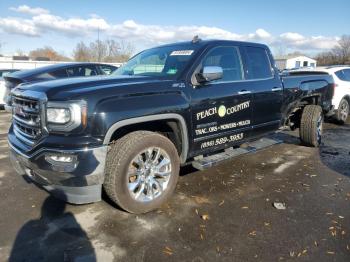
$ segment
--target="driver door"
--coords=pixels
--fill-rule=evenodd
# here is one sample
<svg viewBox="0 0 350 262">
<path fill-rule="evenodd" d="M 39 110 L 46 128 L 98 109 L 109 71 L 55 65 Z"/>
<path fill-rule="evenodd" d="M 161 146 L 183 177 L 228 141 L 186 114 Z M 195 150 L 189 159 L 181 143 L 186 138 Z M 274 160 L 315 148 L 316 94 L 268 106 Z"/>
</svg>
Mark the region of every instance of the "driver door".
<svg viewBox="0 0 350 262">
<path fill-rule="evenodd" d="M 222 46 L 211 48 L 204 57 L 199 66 L 199 71 L 208 66 L 222 67 L 223 75 L 221 79 L 203 83 L 193 88 L 191 96 L 192 100 L 191 108 L 192 118 L 192 127 L 193 147 L 191 151 L 197 154 L 208 150 L 213 151 L 228 147 L 236 143 L 240 143 L 250 136 L 252 105 L 251 103 L 252 91 L 249 86 L 244 80 L 244 74 L 240 54 L 239 47 L 235 46 Z"/>
</svg>

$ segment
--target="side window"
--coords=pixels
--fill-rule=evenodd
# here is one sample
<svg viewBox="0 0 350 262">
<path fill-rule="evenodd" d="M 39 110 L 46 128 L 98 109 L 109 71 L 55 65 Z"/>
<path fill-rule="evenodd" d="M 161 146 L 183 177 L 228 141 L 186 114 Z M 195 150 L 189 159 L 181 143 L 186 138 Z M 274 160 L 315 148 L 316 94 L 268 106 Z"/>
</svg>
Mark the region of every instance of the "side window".
<svg viewBox="0 0 350 262">
<path fill-rule="evenodd" d="M 224 82 L 243 80 L 243 72 L 240 58 L 238 48 L 234 47 L 216 47 L 210 51 L 204 58 L 202 63 L 202 67 L 207 66 L 218 66 L 222 68 L 223 72 L 223 78 L 216 81 L 221 82 L 226 81 Z"/>
<path fill-rule="evenodd" d="M 338 78 L 343 81 L 350 81 L 346 79 L 345 70 L 338 70 L 340 71 L 336 71 L 335 73 Z"/>
<path fill-rule="evenodd" d="M 97 75 L 97 71 L 95 66 L 76 66 L 74 67 L 68 68 L 67 71 L 69 77 L 77 77 L 92 76 Z"/>
<path fill-rule="evenodd" d="M 49 73 L 51 75 L 55 78 L 63 78 L 67 77 L 67 73 L 65 69 L 59 69 L 61 70 L 57 70 Z"/>
<path fill-rule="evenodd" d="M 264 48 L 256 47 L 246 47 L 247 60 L 248 78 L 249 79 L 261 79 L 268 78 L 272 77 L 272 73 L 271 64 L 269 58 L 265 49 Z"/>
<path fill-rule="evenodd" d="M 105 73 L 106 75 L 110 75 L 112 73 L 116 70 L 115 68 L 107 65 L 100 65 L 100 67 L 101 71 Z"/>
<path fill-rule="evenodd" d="M 85 70 L 85 76 L 94 76 L 98 75 L 97 70 L 95 66 L 89 66 L 84 68 Z"/>
<path fill-rule="evenodd" d="M 65 69 L 61 69 L 59 70 L 58 70 L 50 72 L 42 73 L 38 75 L 37 75 L 32 79 L 37 80 L 41 80 L 39 81 L 46 80 L 51 80 L 60 78 L 64 78 L 67 77 L 67 73 Z"/>
<path fill-rule="evenodd" d="M 345 69 L 344 68 L 343 73 L 344 71 L 345 81 L 349 81 L 350 83 L 350 69 Z"/>
<path fill-rule="evenodd" d="M 138 74 L 149 73 L 158 73 L 163 71 L 164 69 L 167 57 L 165 55 L 161 57 L 157 54 L 156 54 L 148 56 L 144 57 L 143 56 L 139 62 L 139 64 L 134 67 L 133 72 L 136 76 Z"/>
<path fill-rule="evenodd" d="M 300 68 L 300 61 L 296 61 L 295 66 L 295 68 Z"/>
</svg>

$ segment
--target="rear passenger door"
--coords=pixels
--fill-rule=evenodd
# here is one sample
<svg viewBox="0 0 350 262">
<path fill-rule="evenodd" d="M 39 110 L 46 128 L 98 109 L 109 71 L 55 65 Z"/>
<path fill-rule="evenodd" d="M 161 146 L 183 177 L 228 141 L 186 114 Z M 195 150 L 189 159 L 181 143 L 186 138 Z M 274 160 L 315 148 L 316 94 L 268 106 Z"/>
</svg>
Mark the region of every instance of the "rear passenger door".
<svg viewBox="0 0 350 262">
<path fill-rule="evenodd" d="M 253 91 L 252 96 L 252 132 L 251 134 L 253 138 L 278 129 L 281 123 L 282 115 L 281 111 L 283 99 L 283 88 L 282 83 L 278 74 L 274 69 L 272 62 L 273 60 L 271 55 L 267 49 L 257 46 L 245 46 L 243 54 L 245 68 L 246 78 L 251 90 Z"/>
</svg>

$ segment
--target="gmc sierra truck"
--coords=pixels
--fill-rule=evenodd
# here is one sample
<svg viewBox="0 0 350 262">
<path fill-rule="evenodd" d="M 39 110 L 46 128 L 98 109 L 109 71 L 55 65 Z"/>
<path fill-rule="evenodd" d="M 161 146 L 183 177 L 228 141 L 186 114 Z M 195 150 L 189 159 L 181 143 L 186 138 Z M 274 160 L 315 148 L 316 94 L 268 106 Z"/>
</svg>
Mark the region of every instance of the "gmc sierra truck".
<svg viewBox="0 0 350 262">
<path fill-rule="evenodd" d="M 192 41 L 166 45 L 150 49 L 137 54 L 111 76 L 57 80 L 35 83 L 23 83 L 12 91 L 13 119 L 8 135 L 8 140 L 14 167 L 18 173 L 26 175 L 49 191 L 68 202 L 78 204 L 95 202 L 101 200 L 102 188 L 115 204 L 127 211 L 134 213 L 144 213 L 155 209 L 165 202 L 173 193 L 178 179 L 180 166 L 217 154 L 285 127 L 298 128 L 302 144 L 316 147 L 321 143 L 323 116 L 332 109 L 333 81 L 330 76 L 321 74 L 281 77 L 268 47 L 262 44 L 232 41 L 195 39 Z"/>
</svg>

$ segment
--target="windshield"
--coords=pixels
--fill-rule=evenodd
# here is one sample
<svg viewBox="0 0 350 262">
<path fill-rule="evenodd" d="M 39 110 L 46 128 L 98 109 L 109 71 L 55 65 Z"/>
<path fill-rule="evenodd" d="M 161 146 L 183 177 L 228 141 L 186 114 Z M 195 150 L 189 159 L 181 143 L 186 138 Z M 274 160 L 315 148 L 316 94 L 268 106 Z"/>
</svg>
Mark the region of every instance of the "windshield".
<svg viewBox="0 0 350 262">
<path fill-rule="evenodd" d="M 153 76 L 169 78 L 174 78 L 181 74 L 186 67 L 196 51 L 193 45 L 178 45 L 172 46 L 162 47 L 151 49 L 144 51 L 132 58 L 125 64 L 113 73 L 112 75 L 132 75 Z"/>
</svg>

